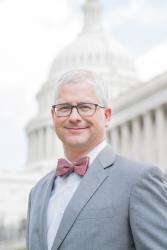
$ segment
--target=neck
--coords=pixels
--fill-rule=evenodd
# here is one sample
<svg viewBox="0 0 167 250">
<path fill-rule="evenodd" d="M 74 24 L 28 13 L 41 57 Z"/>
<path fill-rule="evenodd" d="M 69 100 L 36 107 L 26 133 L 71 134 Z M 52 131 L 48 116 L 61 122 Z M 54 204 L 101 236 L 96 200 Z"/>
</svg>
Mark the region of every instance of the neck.
<svg viewBox="0 0 167 250">
<path fill-rule="evenodd" d="M 65 156 L 66 156 L 68 160 L 72 162 L 77 161 L 84 157 L 88 152 L 83 151 L 85 152 L 79 152 L 73 151 L 69 152 L 65 150 L 64 149 Z"/>
<path fill-rule="evenodd" d="M 68 160 L 72 162 L 77 161 L 82 158 L 84 157 L 92 150 L 103 141 L 102 139 L 102 141 L 91 147 L 85 149 L 81 149 L 81 147 L 72 148 L 64 147 L 64 153 Z"/>
</svg>

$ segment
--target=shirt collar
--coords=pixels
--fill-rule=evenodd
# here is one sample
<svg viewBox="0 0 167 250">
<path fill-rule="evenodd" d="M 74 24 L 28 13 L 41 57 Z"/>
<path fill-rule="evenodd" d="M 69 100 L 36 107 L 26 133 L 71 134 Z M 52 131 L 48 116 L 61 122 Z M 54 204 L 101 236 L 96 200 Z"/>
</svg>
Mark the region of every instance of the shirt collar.
<svg viewBox="0 0 167 250">
<path fill-rule="evenodd" d="M 102 151 L 107 144 L 105 140 L 99 144 L 88 153 L 87 156 L 91 159 L 89 161 L 89 165 L 93 164 L 92 163 L 100 152 Z"/>
<path fill-rule="evenodd" d="M 105 140 L 103 141 L 95 147 L 88 153 L 87 154 L 86 156 L 90 157 L 89 158 L 89 166 L 90 166 L 97 156 L 104 148 L 107 144 Z M 64 156 L 65 159 L 70 162 L 67 158 L 68 157 Z"/>
</svg>

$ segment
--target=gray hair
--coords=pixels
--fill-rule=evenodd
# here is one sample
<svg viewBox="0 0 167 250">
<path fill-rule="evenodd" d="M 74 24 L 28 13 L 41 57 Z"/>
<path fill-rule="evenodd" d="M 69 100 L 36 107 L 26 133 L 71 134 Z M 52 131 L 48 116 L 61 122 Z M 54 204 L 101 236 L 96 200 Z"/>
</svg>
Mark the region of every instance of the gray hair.
<svg viewBox="0 0 167 250">
<path fill-rule="evenodd" d="M 81 82 L 84 83 L 90 84 L 95 87 L 96 92 L 99 99 L 101 103 L 102 106 L 103 104 L 106 108 L 109 104 L 109 92 L 107 89 L 106 83 L 105 85 L 103 81 L 103 80 L 93 72 L 88 70 L 80 69 L 78 70 L 73 70 L 69 71 L 62 75 L 62 76 L 58 81 L 58 82 L 55 87 L 55 91 L 54 100 L 56 101 L 58 98 L 59 92 L 62 86 L 66 85 L 67 84 L 80 84 Z"/>
</svg>

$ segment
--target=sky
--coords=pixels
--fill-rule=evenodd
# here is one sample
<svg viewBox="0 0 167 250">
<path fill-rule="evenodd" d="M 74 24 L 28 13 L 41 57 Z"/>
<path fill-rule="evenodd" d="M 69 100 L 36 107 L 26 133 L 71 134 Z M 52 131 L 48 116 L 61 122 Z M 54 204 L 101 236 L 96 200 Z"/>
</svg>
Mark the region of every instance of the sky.
<svg viewBox="0 0 167 250">
<path fill-rule="evenodd" d="M 23 169 L 26 164 L 27 144 L 25 129 L 27 122 L 36 114 L 37 110 L 36 95 L 44 82 L 48 79 L 50 68 L 57 54 L 68 44 L 75 39 L 82 29 L 83 19 L 82 7 L 85 0 L 0 0 L 0 112 L 1 116 L 0 131 L 0 169 Z M 142 80 L 147 80 L 167 70 L 167 0 L 100 0 L 103 10 L 103 24 L 106 30 L 114 36 L 134 57 L 139 74 Z"/>
</svg>

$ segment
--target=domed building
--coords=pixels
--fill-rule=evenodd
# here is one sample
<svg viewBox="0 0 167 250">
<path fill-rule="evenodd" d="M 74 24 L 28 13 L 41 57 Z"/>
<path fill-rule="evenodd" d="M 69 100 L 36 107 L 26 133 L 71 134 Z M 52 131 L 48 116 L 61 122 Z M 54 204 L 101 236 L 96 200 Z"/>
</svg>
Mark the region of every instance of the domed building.
<svg viewBox="0 0 167 250">
<path fill-rule="evenodd" d="M 62 147 L 58 137 L 57 139 L 53 129 L 50 114 L 50 108 L 53 103 L 54 89 L 57 81 L 63 73 L 72 69 L 78 69 L 80 68 L 89 69 L 95 72 L 105 81 L 103 81 L 108 87 L 112 98 L 116 98 L 119 94 L 128 90 L 137 84 L 138 80 L 135 69 L 133 60 L 128 54 L 125 48 L 116 41 L 103 29 L 101 18 L 102 18 L 101 7 L 98 0 L 86 0 L 84 7 L 84 24 L 81 32 L 75 40 L 61 51 L 53 62 L 49 75 L 48 81 L 44 83 L 37 96 L 38 108 L 38 112 L 35 118 L 30 121 L 26 128 L 28 139 L 28 160 L 27 164 L 29 169 L 36 169 L 47 170 L 54 167 L 56 159 L 62 154 Z"/>
</svg>

